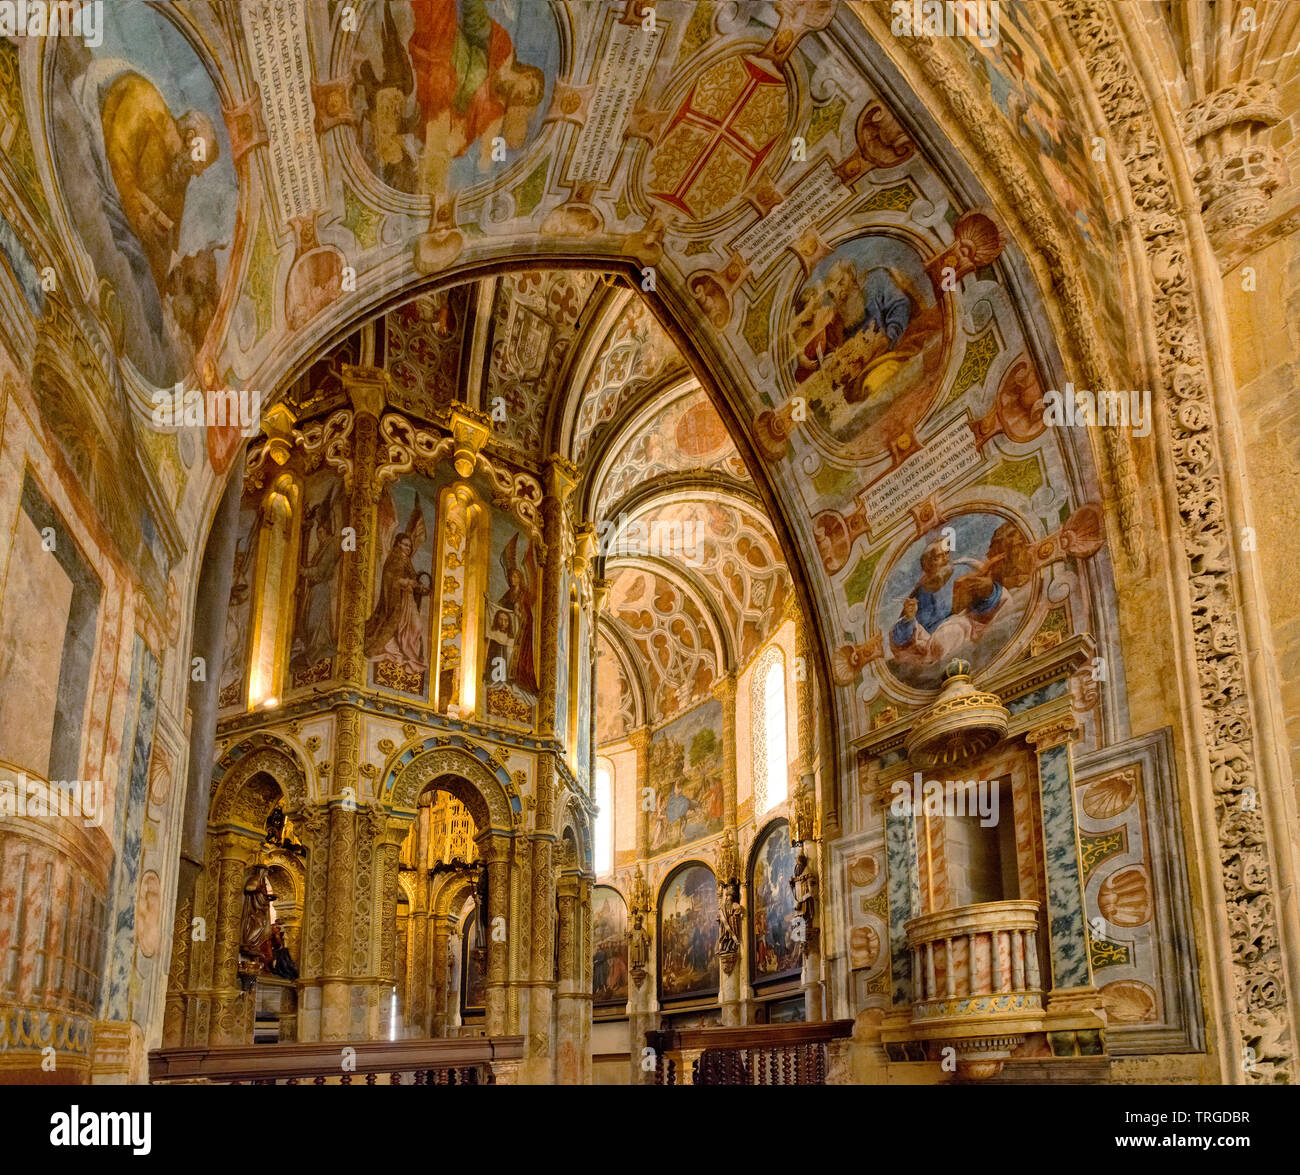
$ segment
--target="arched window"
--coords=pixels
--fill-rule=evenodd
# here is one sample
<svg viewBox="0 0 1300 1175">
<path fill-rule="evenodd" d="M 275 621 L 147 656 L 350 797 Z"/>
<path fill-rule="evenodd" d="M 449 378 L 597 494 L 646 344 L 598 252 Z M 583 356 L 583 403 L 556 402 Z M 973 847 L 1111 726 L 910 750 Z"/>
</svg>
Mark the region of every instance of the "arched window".
<svg viewBox="0 0 1300 1175">
<path fill-rule="evenodd" d="M 613 857 L 613 835 L 612 778 L 606 762 L 602 759 L 597 766 L 595 784 L 595 803 L 598 809 L 594 832 L 594 869 L 599 877 L 612 871 Z"/>
<path fill-rule="evenodd" d="M 780 648 L 773 646 L 764 652 L 756 662 L 751 680 L 751 716 L 754 811 L 759 818 L 788 797 L 788 782 L 786 695 L 784 657 Z"/>
</svg>

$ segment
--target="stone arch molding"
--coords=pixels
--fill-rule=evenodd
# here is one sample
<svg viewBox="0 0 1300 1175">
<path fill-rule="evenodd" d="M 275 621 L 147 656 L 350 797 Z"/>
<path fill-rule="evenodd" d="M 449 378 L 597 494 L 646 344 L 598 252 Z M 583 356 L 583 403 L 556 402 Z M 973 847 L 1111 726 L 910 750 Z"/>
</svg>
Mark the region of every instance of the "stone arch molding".
<svg viewBox="0 0 1300 1175">
<path fill-rule="evenodd" d="M 438 781 L 467 807 L 481 831 L 510 832 L 515 822 L 515 806 L 505 788 L 491 768 L 466 748 L 457 746 L 436 746 L 417 753 L 407 761 L 396 766 L 389 774 L 383 796 L 388 807 L 395 812 L 414 813 L 418 797 L 431 783 Z"/>
<path fill-rule="evenodd" d="M 571 795 L 566 802 L 560 824 L 559 835 L 562 843 L 566 832 L 570 833 L 576 846 L 578 859 L 577 864 L 581 871 L 588 874 L 594 873 L 593 845 L 586 815 L 575 797 Z"/>
<path fill-rule="evenodd" d="M 265 774 L 275 781 L 284 795 L 286 814 L 292 817 L 301 812 L 309 802 L 306 774 L 298 758 L 289 748 L 277 743 L 272 745 L 237 747 L 222 759 L 225 764 L 233 753 L 240 756 L 221 773 L 214 775 L 215 794 L 211 803 L 208 820 L 210 824 L 257 824 L 257 817 L 252 804 L 261 800 L 249 785 L 256 776 Z"/>
</svg>

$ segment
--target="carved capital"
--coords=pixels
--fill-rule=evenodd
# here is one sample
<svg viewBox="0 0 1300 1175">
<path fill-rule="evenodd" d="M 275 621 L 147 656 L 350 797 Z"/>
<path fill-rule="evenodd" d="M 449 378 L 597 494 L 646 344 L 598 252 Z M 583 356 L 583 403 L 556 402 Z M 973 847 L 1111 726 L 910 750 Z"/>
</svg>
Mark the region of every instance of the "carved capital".
<svg viewBox="0 0 1300 1175">
<path fill-rule="evenodd" d="M 1025 740 L 1040 753 L 1057 746 L 1073 741 L 1078 738 L 1081 732 L 1077 722 L 1073 715 L 1064 715 L 1024 733 Z"/>
<path fill-rule="evenodd" d="M 382 415 L 388 390 L 388 374 L 383 368 L 344 364 L 342 370 L 342 382 L 355 412 L 360 415 L 368 415 L 377 420 Z"/>
</svg>

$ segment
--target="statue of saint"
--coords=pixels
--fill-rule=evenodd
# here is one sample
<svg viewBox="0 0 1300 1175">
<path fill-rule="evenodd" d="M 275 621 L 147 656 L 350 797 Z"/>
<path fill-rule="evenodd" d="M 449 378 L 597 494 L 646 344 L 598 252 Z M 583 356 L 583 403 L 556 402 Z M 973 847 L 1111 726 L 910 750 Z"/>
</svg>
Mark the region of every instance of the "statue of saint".
<svg viewBox="0 0 1300 1175">
<path fill-rule="evenodd" d="M 268 866 L 259 864 L 254 867 L 244 887 L 244 898 L 241 925 L 240 953 L 247 958 L 260 961 L 266 969 L 270 971 L 273 960 L 271 940 L 272 903 L 277 897 L 271 891 Z"/>
<path fill-rule="evenodd" d="M 717 950 L 718 955 L 733 954 L 739 950 L 744 912 L 744 908 L 739 899 L 739 882 L 731 881 L 720 887 L 718 920 L 719 934 Z"/>
<path fill-rule="evenodd" d="M 297 979 L 299 972 L 288 948 L 283 929 L 280 923 L 277 921 L 272 923 L 269 935 L 272 960 L 270 968 L 271 972 L 277 976 L 289 979 Z"/>
<path fill-rule="evenodd" d="M 638 910 L 634 915 L 633 925 L 628 932 L 628 955 L 630 972 L 635 976 L 644 975 L 648 968 L 649 963 L 651 939 L 648 931 L 644 925 L 644 914 Z"/>
</svg>

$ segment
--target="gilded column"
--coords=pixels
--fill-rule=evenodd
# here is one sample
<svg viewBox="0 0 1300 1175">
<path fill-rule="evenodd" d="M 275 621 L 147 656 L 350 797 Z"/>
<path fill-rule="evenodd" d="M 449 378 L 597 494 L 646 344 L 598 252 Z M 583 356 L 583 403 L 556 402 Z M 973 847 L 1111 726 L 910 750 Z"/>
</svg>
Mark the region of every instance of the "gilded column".
<svg viewBox="0 0 1300 1175">
<path fill-rule="evenodd" d="M 507 1034 L 507 992 L 509 969 L 509 939 L 515 928 L 510 926 L 510 836 L 490 833 L 480 841 L 480 850 L 487 867 L 489 892 L 488 963 L 486 982 L 486 1026 L 489 1037 Z"/>
<path fill-rule="evenodd" d="M 591 1041 L 594 995 L 593 989 L 592 895 L 593 879 L 584 874 L 579 881 L 577 913 L 580 927 L 576 964 L 577 990 L 574 994 L 578 1029 L 577 1052 L 579 1072 L 578 1081 L 582 1085 L 590 1084 L 592 1074 Z"/>
<path fill-rule="evenodd" d="M 579 479 L 576 467 L 559 455 L 552 455 L 547 463 L 546 496 L 542 503 L 543 533 L 547 551 L 543 575 L 543 615 L 540 666 L 541 695 L 539 701 L 538 734 L 544 738 L 558 738 L 562 734 L 556 730 L 556 705 L 555 690 L 558 677 L 558 624 L 567 623 L 567 601 L 560 601 L 561 574 L 567 555 L 564 529 L 565 501 Z"/>
<path fill-rule="evenodd" d="M 300 952 L 299 1003 L 297 1030 L 299 1041 L 317 1041 L 321 1039 L 321 1007 L 325 944 L 329 854 L 329 814 L 327 805 L 308 805 L 294 824 L 308 851 L 305 860 L 304 903 Z"/>
<path fill-rule="evenodd" d="M 736 736 L 736 699 L 737 681 L 733 671 L 720 680 L 713 689 L 713 696 L 719 699 L 722 705 L 722 718 L 725 778 L 724 783 L 724 818 L 726 826 L 733 829 L 737 828 L 737 759 Z"/>
<path fill-rule="evenodd" d="M 217 907 L 213 959 L 213 1009 L 210 1043 L 214 1045 L 251 1044 L 253 994 L 241 991 L 238 972 L 244 885 L 252 857 L 256 850 L 256 841 L 245 834 L 226 832 L 216 838 L 217 870 Z"/>
<path fill-rule="evenodd" d="M 553 1005 L 556 989 L 554 946 L 556 893 L 553 866 L 554 838 L 548 833 L 539 833 L 532 839 L 531 932 L 531 1007 L 529 1021 L 528 1050 L 529 1080 L 536 1082 L 549 1080 L 551 1073 L 551 1029 Z"/>
<path fill-rule="evenodd" d="M 335 798 L 330 807 L 326 934 L 322 999 L 322 1039 L 345 1039 L 365 1030 L 363 1024 L 355 1024 L 351 1007 L 351 980 L 368 969 L 369 959 L 358 960 L 353 941 L 357 908 L 355 888 L 358 878 L 358 804 L 361 798 L 360 711 L 347 704 L 335 708 L 335 731 L 331 778 Z M 338 674 L 341 684 L 357 689 L 365 688 L 366 661 L 364 653 L 365 623 L 369 604 L 373 561 L 373 528 L 375 513 L 374 476 L 379 416 L 383 410 L 387 376 L 381 369 L 345 366 L 342 379 L 355 413 L 348 521 L 355 537 L 355 549 L 345 548 L 342 555 L 343 604 L 339 627 Z"/>
<path fill-rule="evenodd" d="M 510 872 L 512 878 L 509 953 L 509 981 L 507 1005 L 507 1021 L 509 1034 L 527 1036 L 527 1027 L 531 1009 L 528 987 L 531 970 L 531 938 L 529 927 L 532 911 L 531 892 L 532 845 L 526 837 L 518 837 L 512 843 L 513 866 Z"/>
<path fill-rule="evenodd" d="M 558 905 L 558 925 L 559 983 L 557 993 L 555 1083 L 559 1085 L 581 1084 L 583 1035 L 582 1026 L 582 987 L 579 961 L 582 941 L 580 919 L 580 880 L 577 874 L 570 873 L 562 875 L 557 883 Z"/>
<path fill-rule="evenodd" d="M 427 1025 L 421 1025 L 419 1035 L 438 1037 L 446 1035 L 452 1011 L 448 980 L 450 939 L 452 916 L 430 915 L 423 919 L 429 944 L 430 967 L 425 986 L 429 994 L 429 1004 Z"/>
</svg>

